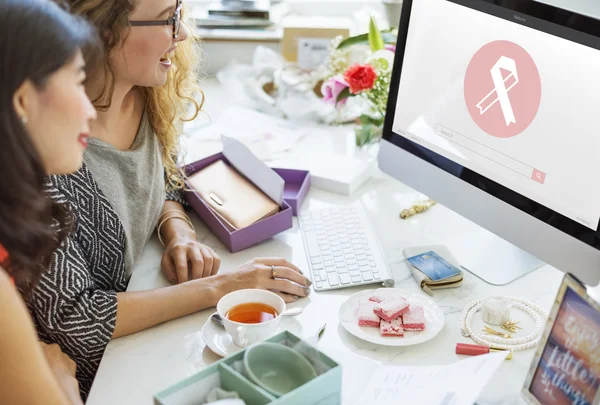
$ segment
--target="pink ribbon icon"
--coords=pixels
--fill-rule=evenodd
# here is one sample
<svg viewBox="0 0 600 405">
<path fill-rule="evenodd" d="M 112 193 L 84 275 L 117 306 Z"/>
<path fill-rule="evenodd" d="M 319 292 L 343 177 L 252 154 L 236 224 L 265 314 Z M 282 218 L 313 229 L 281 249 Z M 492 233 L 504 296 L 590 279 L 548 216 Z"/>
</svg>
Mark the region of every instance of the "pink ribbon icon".
<svg viewBox="0 0 600 405">
<path fill-rule="evenodd" d="M 487 94 L 477 105 L 482 116 L 485 113 L 498 102 L 499 102 L 507 126 L 516 122 L 513 109 L 508 94 L 511 89 L 519 82 L 516 64 L 514 60 L 505 56 L 501 56 L 494 66 L 492 67 L 490 71 L 494 85 L 494 89 Z M 506 78 L 502 78 L 502 68 L 510 73 Z M 508 88 L 507 82 L 513 77 L 514 81 Z"/>
</svg>

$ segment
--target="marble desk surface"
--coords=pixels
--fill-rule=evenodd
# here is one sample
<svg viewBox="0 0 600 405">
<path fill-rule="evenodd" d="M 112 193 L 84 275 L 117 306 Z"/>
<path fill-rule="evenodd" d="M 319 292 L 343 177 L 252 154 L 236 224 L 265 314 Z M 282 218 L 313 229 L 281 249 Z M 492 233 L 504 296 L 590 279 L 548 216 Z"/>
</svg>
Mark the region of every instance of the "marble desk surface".
<svg viewBox="0 0 600 405">
<path fill-rule="evenodd" d="M 547 265 L 504 287 L 491 286 L 466 271 L 462 288 L 437 291 L 433 298 L 445 313 L 446 325 L 437 337 L 426 344 L 402 348 L 376 346 L 352 336 L 338 323 L 339 306 L 351 295 L 364 288 L 349 288 L 330 292 L 312 293 L 310 297 L 292 305 L 304 307 L 304 312 L 295 319 L 304 336 L 312 335 L 326 322 L 328 327 L 319 345 L 326 351 L 330 348 L 354 356 L 363 356 L 387 364 L 414 365 L 440 365 L 452 363 L 460 359 L 454 352 L 456 342 L 471 342 L 460 335 L 459 318 L 464 306 L 473 300 L 492 295 L 509 295 L 531 300 L 549 311 L 564 274 Z M 206 345 L 201 336 L 202 327 L 214 309 L 209 309 L 109 342 L 88 400 L 87 405 L 114 404 L 153 405 L 153 394 L 198 371 L 219 359 Z M 350 197 L 343 196 L 312 188 L 302 208 L 307 210 L 361 201 L 381 242 L 389 266 L 396 281 L 396 287 L 415 292 L 420 291 L 402 257 L 403 247 L 445 243 L 458 233 L 469 232 L 473 224 L 441 205 L 437 205 L 427 212 L 406 220 L 399 219 L 400 210 L 425 197 L 379 171 Z M 232 255 L 198 219 L 194 218 L 199 240 L 213 247 L 222 258 L 222 271 L 228 271 L 251 258 L 263 256 L 283 256 L 305 270 L 308 265 L 296 217 L 293 228 L 259 245 Z M 477 403 L 490 405 L 521 404 L 520 392 L 534 354 L 534 350 L 515 353 L 513 361 L 506 361 L 484 390 Z M 325 131 L 317 131 L 301 140 L 290 153 L 315 159 L 315 154 L 349 156 L 359 159 L 373 159 L 373 154 L 355 151 L 352 129 L 341 127 Z M 127 291 L 143 290 L 169 285 L 160 270 L 161 246 L 154 237 L 148 244 L 131 278 Z M 215 80 L 209 80 L 205 85 L 206 109 L 214 118 L 229 104 Z M 343 387 L 346 399 L 354 387 Z M 343 373 L 353 373 L 352 366 Z"/>
</svg>

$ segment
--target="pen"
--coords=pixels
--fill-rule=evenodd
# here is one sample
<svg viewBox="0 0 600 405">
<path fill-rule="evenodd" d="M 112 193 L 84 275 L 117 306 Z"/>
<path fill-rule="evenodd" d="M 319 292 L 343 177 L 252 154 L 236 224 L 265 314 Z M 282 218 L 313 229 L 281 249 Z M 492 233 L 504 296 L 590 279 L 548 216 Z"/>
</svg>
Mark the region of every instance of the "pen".
<svg viewBox="0 0 600 405">
<path fill-rule="evenodd" d="M 456 348 L 456 354 L 460 354 L 473 356 L 487 354 L 491 352 L 505 351 L 507 350 L 484 346 L 480 345 L 460 343 L 457 343 Z M 506 358 L 506 360 L 512 360 L 512 350 Z"/>
<path fill-rule="evenodd" d="M 327 323 L 325 323 L 319 330 L 317 333 L 317 337 L 319 341 L 320 340 L 324 333 L 327 325 Z"/>
</svg>

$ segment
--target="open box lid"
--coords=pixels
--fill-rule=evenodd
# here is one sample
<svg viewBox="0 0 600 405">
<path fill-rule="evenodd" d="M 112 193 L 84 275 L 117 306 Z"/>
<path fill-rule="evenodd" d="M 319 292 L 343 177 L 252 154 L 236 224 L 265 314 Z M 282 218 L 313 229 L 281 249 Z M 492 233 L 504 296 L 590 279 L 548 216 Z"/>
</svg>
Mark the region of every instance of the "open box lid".
<svg viewBox="0 0 600 405">
<path fill-rule="evenodd" d="M 269 197 L 281 207 L 283 207 L 283 198 L 285 182 L 283 178 L 256 157 L 247 147 L 237 140 L 223 135 L 222 137 L 223 153 L 225 157 L 234 168 L 248 179 Z"/>
</svg>

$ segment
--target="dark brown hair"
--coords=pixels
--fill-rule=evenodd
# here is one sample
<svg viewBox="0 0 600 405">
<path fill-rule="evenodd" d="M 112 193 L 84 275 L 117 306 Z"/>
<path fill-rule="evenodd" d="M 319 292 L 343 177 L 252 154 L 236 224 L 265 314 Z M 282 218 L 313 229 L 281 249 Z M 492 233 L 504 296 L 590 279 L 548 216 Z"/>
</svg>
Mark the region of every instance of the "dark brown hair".
<svg viewBox="0 0 600 405">
<path fill-rule="evenodd" d="M 66 236 L 70 227 L 70 218 L 67 208 L 51 200 L 44 192 L 46 171 L 39 154 L 14 108 L 13 99 L 15 93 L 26 80 L 30 80 L 38 89 L 43 90 L 50 76 L 74 58 L 78 50 L 83 50 L 86 55 L 94 54 L 89 47 L 96 43 L 94 29 L 83 20 L 71 15 L 56 4 L 43 0 L 1 0 L 0 5 L 0 83 L 0 243 L 8 252 L 9 258 L 1 265 L 13 276 L 18 286 L 27 289 L 37 283 L 42 273 L 49 265 L 53 252 Z"/>
</svg>

